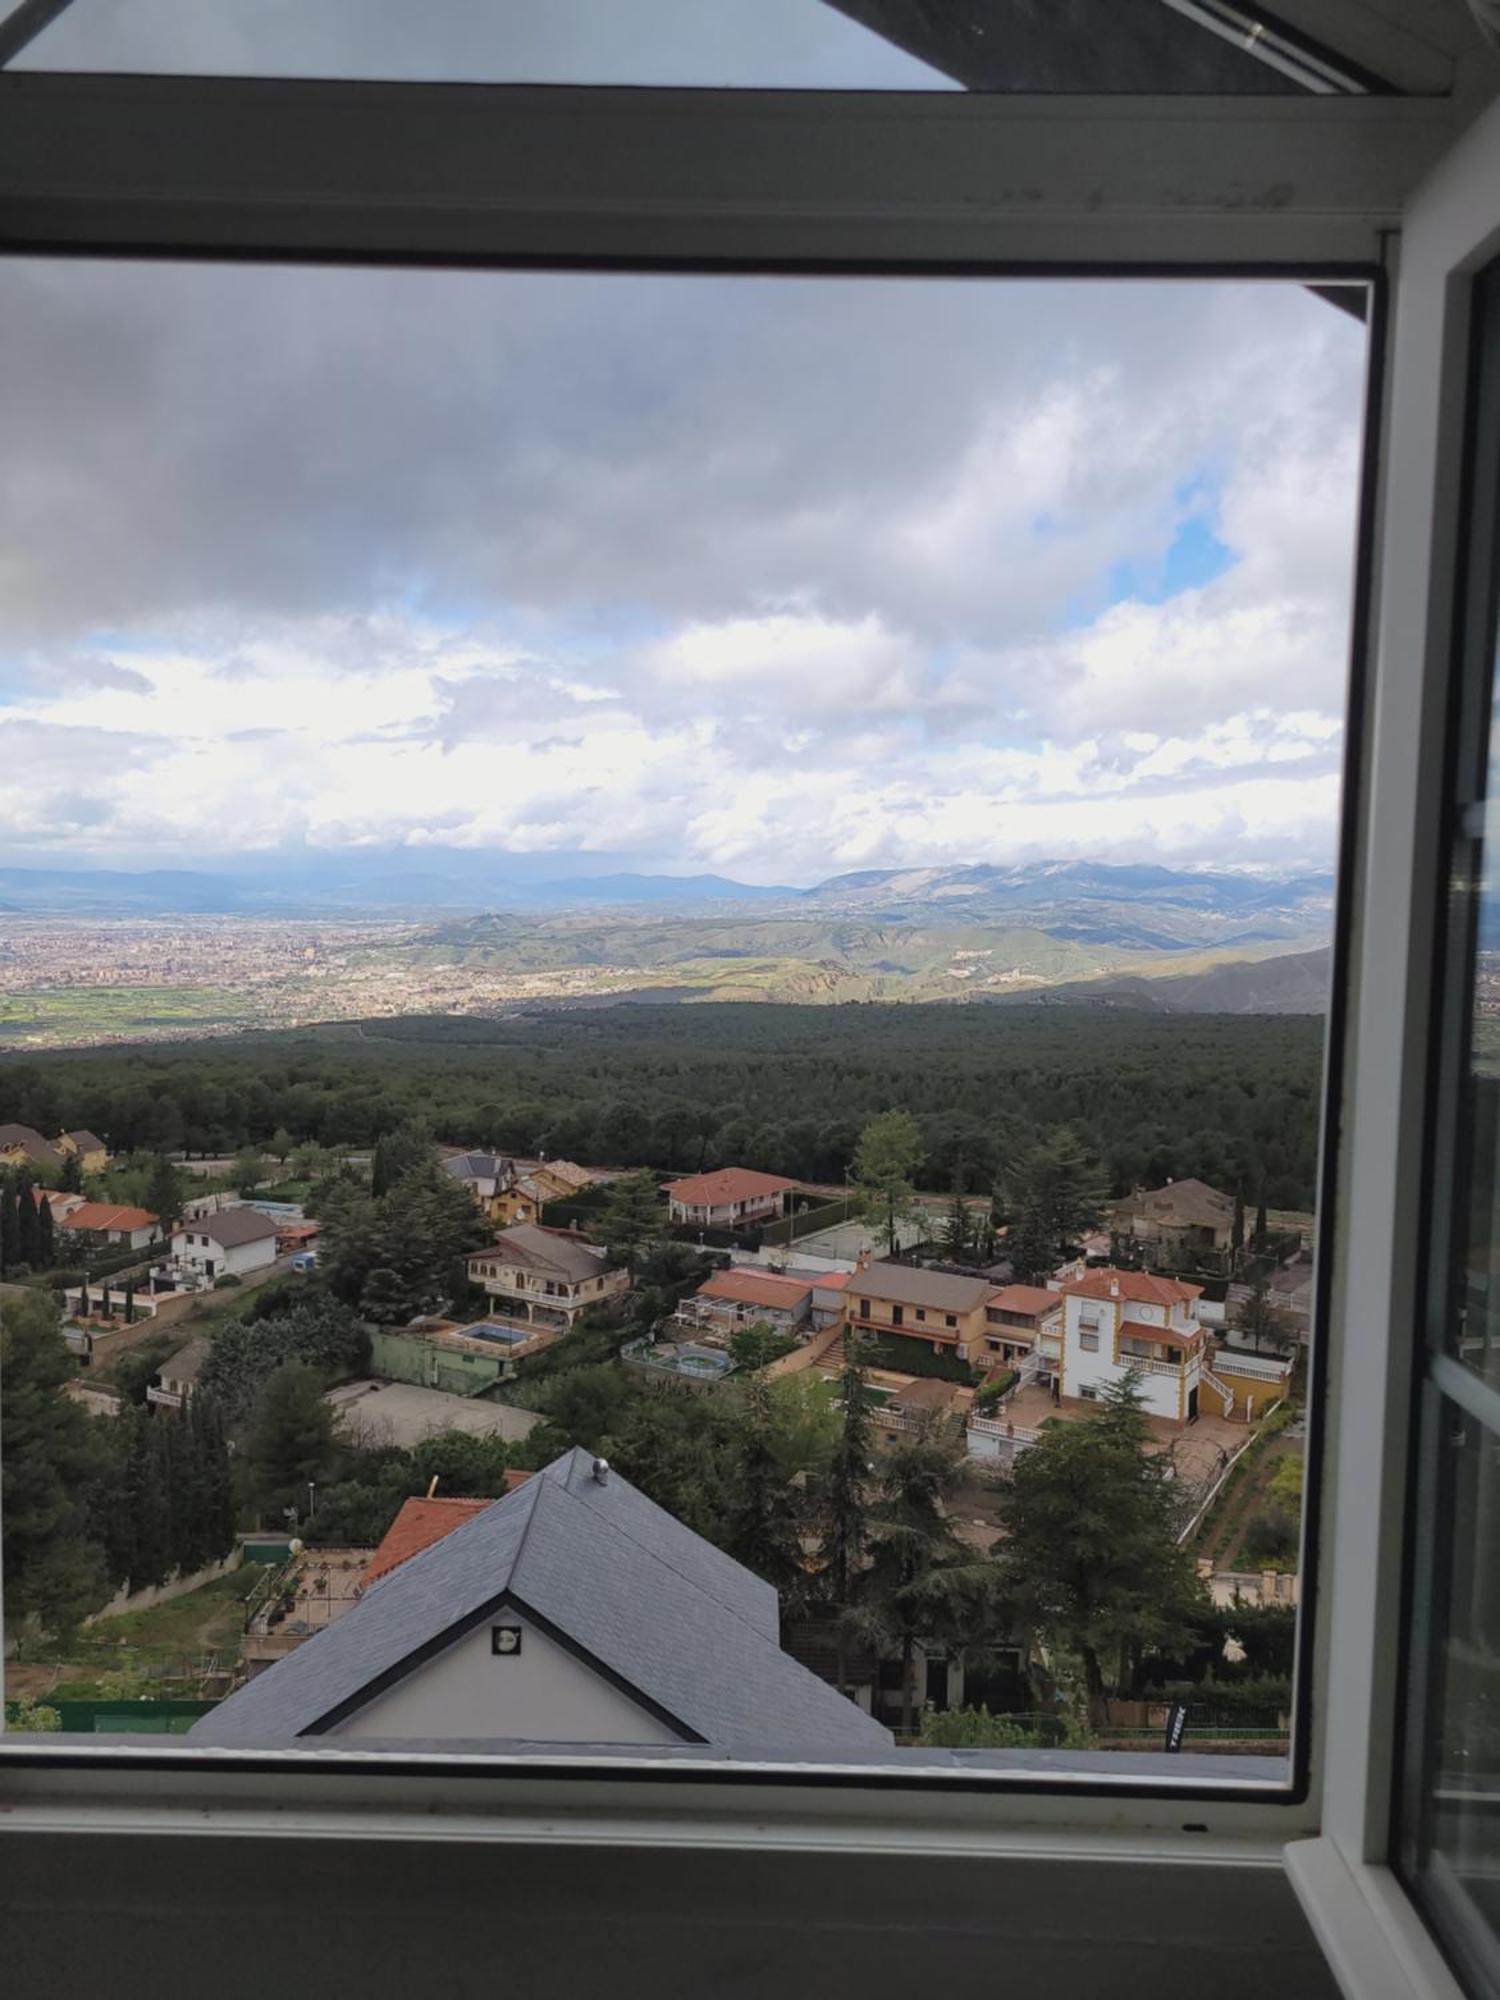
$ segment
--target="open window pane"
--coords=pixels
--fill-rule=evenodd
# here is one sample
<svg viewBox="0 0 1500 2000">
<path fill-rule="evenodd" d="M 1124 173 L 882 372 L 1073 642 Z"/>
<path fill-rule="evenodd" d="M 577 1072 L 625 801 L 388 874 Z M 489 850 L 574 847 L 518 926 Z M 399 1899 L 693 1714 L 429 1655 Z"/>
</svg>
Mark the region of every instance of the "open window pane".
<svg viewBox="0 0 1500 2000">
<path fill-rule="evenodd" d="M 1496 881 L 1491 818 L 1495 794 L 1496 536 L 1500 515 L 1500 267 L 1476 281 L 1473 385 L 1460 622 L 1461 671 L 1456 691 L 1445 977 L 1439 986 L 1440 1086 L 1434 1111 L 1427 1373 L 1416 1467 L 1418 1498 L 1411 1590 L 1414 1616 L 1407 1684 L 1406 1784 L 1398 1825 L 1400 1862 L 1435 1927 L 1478 1991 L 1500 1991 L 1495 1894 L 1495 1802 L 1499 1770 L 1493 1478 L 1500 1447 L 1497 1272 L 1500 1068 L 1495 1019 Z"/>
<path fill-rule="evenodd" d="M 867 1761 L 1000 1773 L 1065 1746 L 1093 1779 L 1277 1785 L 1288 1774 L 1318 1158 L 1365 332 L 1296 284 L 1054 284 L 179 268 L 52 263 L 5 268 L 6 414 L 0 1121 L 11 1716 L 115 1734 L 194 1723 L 190 1744 L 424 1747 Z"/>
</svg>

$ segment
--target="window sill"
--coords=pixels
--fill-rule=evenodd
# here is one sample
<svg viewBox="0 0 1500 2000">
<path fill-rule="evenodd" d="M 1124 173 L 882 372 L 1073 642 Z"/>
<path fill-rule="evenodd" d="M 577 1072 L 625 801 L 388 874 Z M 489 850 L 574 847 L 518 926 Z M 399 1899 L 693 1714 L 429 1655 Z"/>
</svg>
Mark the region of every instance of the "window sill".
<svg viewBox="0 0 1500 2000">
<path fill-rule="evenodd" d="M 1462 1990 L 1409 1898 L 1389 1867 L 1350 1863 L 1333 1839 L 1322 1836 L 1289 1844 L 1285 1850 L 1285 1868 L 1311 1928 L 1342 1993 L 1350 2000 L 1466 2000 Z"/>
</svg>

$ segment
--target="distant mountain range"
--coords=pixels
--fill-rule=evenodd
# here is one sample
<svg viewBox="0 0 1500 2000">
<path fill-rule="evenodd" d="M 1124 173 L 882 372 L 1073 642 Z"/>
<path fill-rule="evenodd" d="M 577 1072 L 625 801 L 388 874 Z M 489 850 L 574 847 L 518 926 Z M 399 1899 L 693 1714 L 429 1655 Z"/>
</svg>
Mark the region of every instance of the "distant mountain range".
<svg viewBox="0 0 1500 2000">
<path fill-rule="evenodd" d="M 0 867 L 0 908 L 13 914 L 92 916 L 202 914 L 300 915 L 555 912 L 594 908 L 674 910 L 686 915 L 749 907 L 820 918 L 843 912 L 888 922 L 1003 923 L 1077 940 L 1167 950 L 1203 943 L 1266 942 L 1328 928 L 1332 907 L 1331 876 L 1265 877 L 1071 861 L 857 872 L 834 876 L 809 888 L 744 884 L 716 874 L 576 873 L 548 879 L 520 859 L 448 850 L 418 857 L 355 851 L 347 854 L 298 856 L 207 871 Z"/>
<path fill-rule="evenodd" d="M 129 1030 L 148 1029 L 186 993 L 189 1018 L 212 1006 L 241 1023 L 350 1017 L 351 1012 L 492 1011 L 515 1005 L 656 1001 L 903 1002 L 1086 1004 L 1166 1011 L 1318 1012 L 1325 1006 L 1334 881 L 1322 873 L 1275 877 L 1074 861 L 849 872 L 805 888 L 745 885 L 720 876 L 577 872 L 548 881 L 513 859 L 440 853 L 416 858 L 357 854 L 199 872 L 0 868 L 0 910 L 39 921 L 203 919 L 206 929 L 174 946 L 172 993 L 119 1002 Z M 292 951 L 243 939 L 254 963 L 225 1000 L 223 945 L 211 920 L 266 925 L 296 919 L 314 931 Z M 59 940 L 24 952 L 29 1000 L 4 1003 L 18 1022 L 57 1015 L 48 967 L 72 990 L 65 957 L 79 945 Z M 150 975 L 141 940 L 122 935 L 113 960 L 142 970 L 111 974 L 111 947 L 87 942 L 92 983 L 128 987 Z"/>
</svg>

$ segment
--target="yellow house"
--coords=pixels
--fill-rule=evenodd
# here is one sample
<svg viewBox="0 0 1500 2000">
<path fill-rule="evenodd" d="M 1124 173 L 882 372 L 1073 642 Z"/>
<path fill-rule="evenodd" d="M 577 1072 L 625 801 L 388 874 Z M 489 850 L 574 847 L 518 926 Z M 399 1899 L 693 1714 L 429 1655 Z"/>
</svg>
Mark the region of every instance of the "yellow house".
<svg viewBox="0 0 1500 2000">
<path fill-rule="evenodd" d="M 927 1344 L 934 1352 L 953 1351 L 961 1360 L 984 1358 L 985 1308 L 994 1287 L 988 1280 L 929 1271 L 882 1260 L 867 1265 L 850 1276 L 844 1288 L 844 1323 L 857 1334 L 893 1335 Z"/>
<path fill-rule="evenodd" d="M 0 1124 L 0 1165 L 55 1169 L 61 1165 L 63 1155 L 34 1129 L 17 1123 Z"/>
<path fill-rule="evenodd" d="M 109 1153 L 103 1141 L 87 1129 L 63 1133 L 56 1142 L 56 1151 L 66 1156 L 76 1156 L 83 1171 L 87 1173 L 102 1171 L 108 1163 Z"/>
<path fill-rule="evenodd" d="M 540 1162 L 515 1177 L 507 1186 L 497 1189 L 489 1204 L 491 1218 L 505 1225 L 538 1222 L 548 1203 L 569 1198 L 595 1183 L 595 1175 L 567 1160 L 550 1162 Z"/>
</svg>

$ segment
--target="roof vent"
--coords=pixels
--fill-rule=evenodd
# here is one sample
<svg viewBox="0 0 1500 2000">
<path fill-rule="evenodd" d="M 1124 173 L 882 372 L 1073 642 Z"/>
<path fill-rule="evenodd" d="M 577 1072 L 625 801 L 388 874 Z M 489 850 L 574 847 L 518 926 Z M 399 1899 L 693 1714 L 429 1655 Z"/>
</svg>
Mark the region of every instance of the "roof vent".
<svg viewBox="0 0 1500 2000">
<path fill-rule="evenodd" d="M 1118 1298 L 1120 1295 L 1120 1286 L 1118 1276 L 1112 1275 L 1110 1279 L 1109 1289 L 1111 1298 Z"/>
<path fill-rule="evenodd" d="M 609 1472 L 609 1465 L 608 1460 L 602 1457 L 595 1457 L 592 1463 L 592 1475 L 594 1480 L 601 1485 L 607 1483 Z"/>
</svg>

